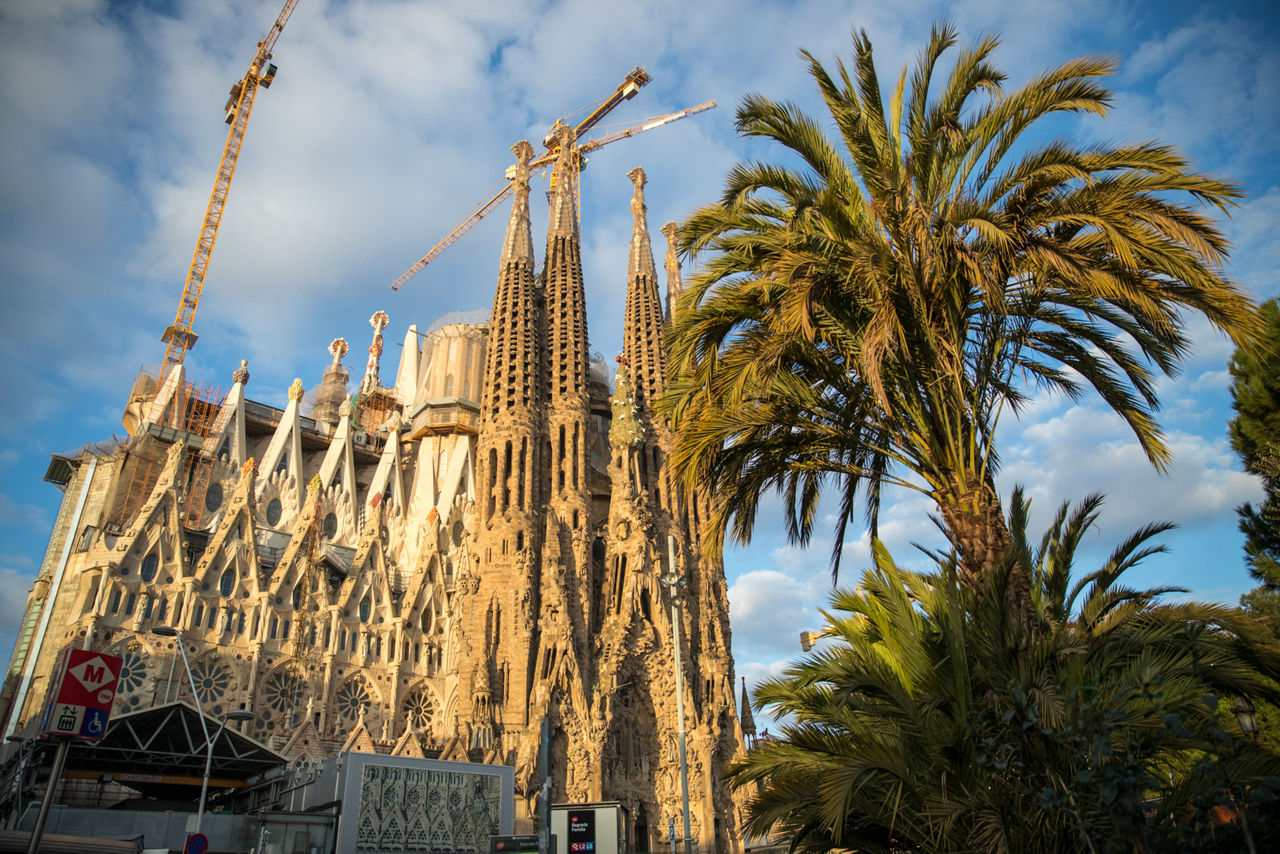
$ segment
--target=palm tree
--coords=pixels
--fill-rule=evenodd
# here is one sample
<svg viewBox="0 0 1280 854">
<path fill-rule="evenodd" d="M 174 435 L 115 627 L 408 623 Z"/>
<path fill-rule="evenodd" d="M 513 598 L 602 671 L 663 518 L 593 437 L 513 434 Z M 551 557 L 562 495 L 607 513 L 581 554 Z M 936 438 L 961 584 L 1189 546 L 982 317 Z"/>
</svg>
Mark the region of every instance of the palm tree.
<svg viewBox="0 0 1280 854">
<path fill-rule="evenodd" d="M 1027 503 L 1015 492 L 1008 521 L 1010 545 L 973 591 L 958 583 L 956 554 L 935 555 L 936 570 L 924 574 L 901 569 L 880 543 L 860 588 L 835 592 L 826 632 L 836 640 L 757 689 L 755 705 L 784 720 L 780 739 L 756 748 L 730 770 L 734 785 L 760 787 L 749 807 L 751 833 L 784 832 L 800 851 L 1050 851 L 1170 850 L 1159 843 L 1184 833 L 1191 789 L 1205 806 L 1203 780 L 1246 782 L 1265 794 L 1280 792 L 1280 757 L 1261 750 L 1237 751 L 1240 738 L 1221 727 L 1221 699 L 1276 697 L 1280 650 L 1260 638 L 1258 623 L 1235 609 L 1213 604 L 1159 602 L 1173 588 L 1133 590 L 1120 583 L 1125 572 L 1160 548 L 1149 543 L 1169 526 L 1150 525 L 1123 541 L 1097 570 L 1073 579 L 1077 545 L 1095 520 L 1101 498 L 1091 496 L 1071 511 L 1065 504 L 1040 544 L 1033 548 L 1026 536 Z M 1016 565 L 1031 568 L 1031 632 L 1000 605 Z M 1144 799 L 1153 792 L 1164 797 L 1156 818 L 1148 822 Z"/>
<path fill-rule="evenodd" d="M 1239 343 L 1255 338 L 1260 327 L 1253 302 L 1221 273 L 1228 245 L 1200 205 L 1226 212 L 1240 194 L 1236 185 L 1195 172 L 1173 149 L 1153 143 L 1083 146 L 1064 140 L 1032 142 L 1044 120 L 1060 113 L 1107 114 L 1112 95 L 1096 81 L 1114 70 L 1111 60 L 1089 56 L 1052 68 L 1011 92 L 989 58 L 999 42 L 990 36 L 961 51 L 945 76 L 938 61 L 957 41 L 950 26 L 935 27 L 910 76 L 904 68 L 890 97 L 884 97 L 866 33 L 854 34 L 852 68 L 838 62 L 834 75 L 803 51 L 837 133 L 833 139 L 795 105 L 749 95 L 736 113 L 739 133 L 780 143 L 799 165 L 741 164 L 730 171 L 721 201 L 697 210 L 681 227 L 681 249 L 703 264 L 682 297 L 668 340 L 673 379 L 662 406 L 679 430 L 675 461 L 691 488 L 708 489 L 718 498 L 709 536 L 749 541 L 762 494 L 778 489 L 786 499 L 788 532 L 797 543 L 809 541 L 822 488 L 831 483 L 840 499 L 832 574 L 837 574 L 844 533 L 862 497 L 873 537 L 882 490 L 892 485 L 920 491 L 935 501 L 966 580 L 991 569 L 1008 542 L 994 480 L 999 458 L 992 439 L 1001 413 L 1018 411 L 1032 389 L 1047 388 L 1078 398 L 1090 388 L 1127 422 L 1153 464 L 1163 469 L 1171 457 L 1156 420 L 1156 376 L 1175 374 L 1189 344 L 1180 319 L 1188 312 L 1200 314 Z"/>
</svg>

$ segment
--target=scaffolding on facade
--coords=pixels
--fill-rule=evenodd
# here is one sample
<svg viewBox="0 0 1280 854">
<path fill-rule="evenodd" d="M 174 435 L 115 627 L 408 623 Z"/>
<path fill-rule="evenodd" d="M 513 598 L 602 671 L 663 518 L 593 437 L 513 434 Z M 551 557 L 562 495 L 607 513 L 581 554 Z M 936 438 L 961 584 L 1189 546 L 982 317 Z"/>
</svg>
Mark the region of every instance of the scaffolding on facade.
<svg viewBox="0 0 1280 854">
<path fill-rule="evenodd" d="M 198 526 L 204 502 L 204 490 L 207 486 L 212 456 L 200 453 L 226 398 L 218 387 L 187 382 L 179 387 L 157 423 L 142 423 L 135 435 L 141 440 L 126 448 L 122 468 L 122 486 L 103 525 L 104 532 L 121 534 L 132 522 L 153 491 L 166 462 L 168 445 L 180 440 L 188 443 L 183 468 L 187 475 L 185 510 L 185 523 L 189 528 Z M 135 390 L 144 385 L 148 372 L 144 368 L 134 383 Z M 147 437 L 157 441 L 146 441 Z"/>
</svg>

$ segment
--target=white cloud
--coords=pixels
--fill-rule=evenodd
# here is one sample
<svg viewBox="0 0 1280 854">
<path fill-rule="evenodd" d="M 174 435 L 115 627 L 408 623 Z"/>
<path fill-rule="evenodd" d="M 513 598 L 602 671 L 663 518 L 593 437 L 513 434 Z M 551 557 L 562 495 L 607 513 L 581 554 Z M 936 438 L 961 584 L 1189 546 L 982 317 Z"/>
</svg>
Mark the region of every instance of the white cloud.
<svg viewBox="0 0 1280 854">
<path fill-rule="evenodd" d="M 740 665 L 753 667 L 760 673 L 782 661 L 799 656 L 799 632 L 818 629 L 823 621 L 818 609 L 827 606 L 830 593 L 829 552 L 830 539 L 806 549 L 783 545 L 774 549 L 768 557 L 767 566 L 736 573 L 728 590 L 735 659 Z M 743 551 L 735 550 L 726 555 L 729 562 L 741 557 Z M 748 680 L 753 683 L 761 677 L 754 676 Z"/>
<path fill-rule="evenodd" d="M 1233 272 L 1237 279 L 1261 302 L 1280 294 L 1280 243 L 1276 239 L 1276 225 L 1280 220 L 1280 186 L 1273 185 L 1247 199 L 1234 212 L 1227 229 L 1234 244 L 1233 255 Z"/>
<path fill-rule="evenodd" d="M 1271 145 L 1249 130 L 1259 125 L 1273 126 L 1280 121 L 1280 107 L 1272 93 L 1273 80 L 1280 71 L 1280 60 L 1270 39 L 1252 22 L 1228 15 L 1203 15 L 1172 31 L 1160 31 L 1134 51 L 1123 76 L 1146 85 L 1141 90 L 1129 89 L 1119 94 L 1113 118 L 1107 122 L 1107 132 L 1125 131 L 1125 138 L 1162 140 L 1178 144 L 1212 170 L 1230 166 L 1229 172 L 1238 172 L 1259 158 L 1270 158 Z"/>
<path fill-rule="evenodd" d="M 1005 461 L 1000 480 L 1004 494 L 1015 484 L 1022 484 L 1040 512 L 1035 518 L 1046 518 L 1064 500 L 1077 500 L 1088 493 L 1101 490 L 1109 495 L 1100 528 L 1110 541 L 1150 521 L 1170 520 L 1184 527 L 1234 529 L 1233 509 L 1244 501 L 1256 499 L 1260 489 L 1257 479 L 1233 468 L 1236 460 L 1224 437 L 1214 438 L 1173 431 L 1165 437 L 1174 459 L 1166 475 L 1156 472 L 1120 417 L 1092 406 L 1075 406 L 1044 421 L 1006 425 L 1002 432 Z"/>
</svg>

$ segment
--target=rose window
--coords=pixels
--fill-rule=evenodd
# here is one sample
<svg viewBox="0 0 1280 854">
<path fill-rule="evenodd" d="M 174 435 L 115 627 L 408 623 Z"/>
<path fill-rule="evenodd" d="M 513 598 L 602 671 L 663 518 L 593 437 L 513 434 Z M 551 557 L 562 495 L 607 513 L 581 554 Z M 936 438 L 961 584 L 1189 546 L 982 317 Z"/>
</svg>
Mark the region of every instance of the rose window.
<svg viewBox="0 0 1280 854">
<path fill-rule="evenodd" d="M 418 730 L 428 727 L 434 715 L 434 705 L 428 692 L 422 688 L 417 688 L 406 699 L 404 706 L 405 715 L 413 729 Z"/>
<path fill-rule="evenodd" d="M 273 673 L 267 680 L 264 689 L 266 700 L 269 707 L 275 711 L 282 712 L 291 707 L 299 694 L 301 686 L 299 681 L 291 674 L 284 672 Z"/>
<path fill-rule="evenodd" d="M 117 694 L 126 694 L 138 691 L 142 686 L 146 678 L 146 667 L 141 657 L 136 650 L 128 649 L 121 655 L 122 661 L 117 686 Z"/>
<path fill-rule="evenodd" d="M 204 661 L 198 663 L 192 670 L 192 675 L 199 700 L 201 704 L 209 704 L 222 699 L 230 683 L 230 675 L 225 667 L 214 661 Z"/>
<path fill-rule="evenodd" d="M 410 786 L 406 788 L 404 803 L 406 813 L 418 810 L 422 799 L 422 789 L 416 786 Z"/>
<path fill-rule="evenodd" d="M 371 703 L 371 698 L 368 690 L 362 682 L 353 680 L 343 685 L 337 694 L 337 704 L 339 713 L 346 719 L 352 721 L 358 720 L 362 712 L 366 712 Z"/>
</svg>

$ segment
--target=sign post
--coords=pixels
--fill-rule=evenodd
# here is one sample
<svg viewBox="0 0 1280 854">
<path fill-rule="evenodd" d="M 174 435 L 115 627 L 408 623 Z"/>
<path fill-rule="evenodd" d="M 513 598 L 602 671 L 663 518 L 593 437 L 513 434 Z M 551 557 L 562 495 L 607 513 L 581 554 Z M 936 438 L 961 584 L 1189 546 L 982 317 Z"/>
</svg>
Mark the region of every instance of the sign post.
<svg viewBox="0 0 1280 854">
<path fill-rule="evenodd" d="M 36 822 L 31 834 L 27 850 L 28 854 L 37 854 L 53 800 L 72 740 L 99 741 L 105 734 L 122 662 L 119 657 L 84 649 L 68 649 L 63 652 L 55 671 L 41 727 L 41 738 L 58 740 L 59 744 Z"/>
<path fill-rule="evenodd" d="M 538 806 L 538 844 L 539 854 L 553 854 L 553 846 L 551 835 L 552 764 L 553 759 L 551 745 L 551 721 L 549 716 L 544 716 L 541 721 L 539 745 L 539 764 L 543 777 Z"/>
</svg>

